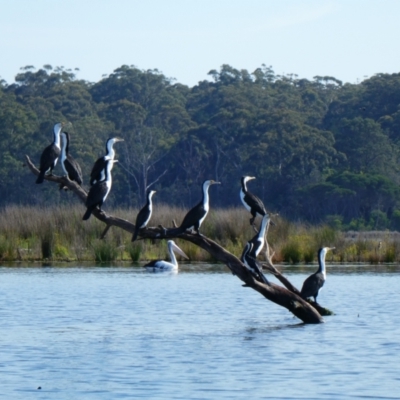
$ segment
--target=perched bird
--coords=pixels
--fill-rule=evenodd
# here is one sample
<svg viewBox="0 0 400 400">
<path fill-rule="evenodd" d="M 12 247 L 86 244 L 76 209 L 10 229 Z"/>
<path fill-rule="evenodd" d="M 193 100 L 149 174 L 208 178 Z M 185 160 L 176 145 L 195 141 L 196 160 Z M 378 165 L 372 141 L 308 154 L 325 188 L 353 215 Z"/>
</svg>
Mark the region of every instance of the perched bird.
<svg viewBox="0 0 400 400">
<path fill-rule="evenodd" d="M 184 218 L 180 226 L 176 228 L 169 229 L 167 234 L 178 235 L 188 230 L 194 230 L 198 234 L 200 234 L 199 230 L 202 223 L 206 217 L 209 210 L 209 197 L 208 190 L 211 185 L 220 183 L 213 180 L 204 180 L 202 187 L 202 200 L 187 213 Z"/>
<path fill-rule="evenodd" d="M 136 218 L 135 229 L 134 233 L 132 237 L 132 242 L 136 240 L 140 229 L 142 229 L 147 226 L 152 214 L 152 196 L 157 192 L 153 190 L 149 190 L 147 194 L 147 201 L 145 205 L 139 212 Z"/>
<path fill-rule="evenodd" d="M 86 204 L 87 210 L 84 215 L 82 219 L 85 220 L 89 219 L 94 209 L 98 206 L 100 210 L 109 193 L 111 189 L 112 183 L 112 179 L 111 172 L 112 166 L 115 160 L 108 159 L 105 163 L 104 179 L 95 183 L 90 189 L 87 197 Z"/>
<path fill-rule="evenodd" d="M 62 144 L 61 149 L 61 153 L 60 162 L 65 174 L 71 181 L 75 181 L 79 185 L 81 186 L 83 182 L 82 177 L 82 172 L 80 167 L 76 160 L 72 156 L 69 152 L 70 137 L 68 132 L 61 132 L 61 142 Z M 64 188 L 64 184 L 60 184 L 60 189 Z"/>
<path fill-rule="evenodd" d="M 319 249 L 318 254 L 319 269 L 313 274 L 308 277 L 304 282 L 301 291 L 301 296 L 303 299 L 307 299 L 311 297 L 315 297 L 314 298 L 315 303 L 317 303 L 317 298 L 319 291 L 322 287 L 326 279 L 326 275 L 325 258 L 328 251 L 334 249 L 334 247 L 325 247 Z"/>
<path fill-rule="evenodd" d="M 171 262 L 168 262 L 164 260 L 154 260 L 150 262 L 144 266 L 147 270 L 155 272 L 160 271 L 172 271 L 170 270 L 176 271 L 178 268 L 178 263 L 174 253 L 174 251 L 188 259 L 190 258 L 183 252 L 183 250 L 178 247 L 172 239 L 167 242 L 168 251 L 170 256 Z"/>
<path fill-rule="evenodd" d="M 92 169 L 90 176 L 90 185 L 93 186 L 96 182 L 104 179 L 103 176 L 105 168 L 105 164 L 108 159 L 114 160 L 115 156 L 115 151 L 113 147 L 114 143 L 120 142 L 125 140 L 120 138 L 116 137 L 114 138 L 109 138 L 106 143 L 106 154 L 103 156 L 97 159 Z"/>
<path fill-rule="evenodd" d="M 251 213 L 252 217 L 250 220 L 250 223 L 252 226 L 257 215 L 264 216 L 267 212 L 262 201 L 258 197 L 247 190 L 247 182 L 250 180 L 255 179 L 255 177 L 247 176 L 243 176 L 241 179 L 241 184 L 240 197 L 243 204 L 246 209 Z"/>
<path fill-rule="evenodd" d="M 263 217 L 261 223 L 259 232 L 247 243 L 252 243 L 252 247 L 249 255 L 252 257 L 256 259 L 259 254 L 263 248 L 265 243 L 265 238 L 266 230 L 270 221 L 270 218 L 268 213 L 266 213 Z"/>
<path fill-rule="evenodd" d="M 45 174 L 49 171 L 49 175 L 52 175 L 52 172 L 57 163 L 61 151 L 60 146 L 60 135 L 62 128 L 62 123 L 55 124 L 53 129 L 54 133 L 54 138 L 52 143 L 44 149 L 41 155 L 40 162 L 40 166 L 39 170 L 40 172 L 36 181 L 37 185 L 43 183 Z"/>
<path fill-rule="evenodd" d="M 257 262 L 256 258 L 252 257 L 251 254 L 253 245 L 250 241 L 248 242 L 247 242 L 240 259 L 246 267 L 256 279 L 268 285 L 269 285 L 269 282 L 262 272 L 261 266 Z"/>
</svg>

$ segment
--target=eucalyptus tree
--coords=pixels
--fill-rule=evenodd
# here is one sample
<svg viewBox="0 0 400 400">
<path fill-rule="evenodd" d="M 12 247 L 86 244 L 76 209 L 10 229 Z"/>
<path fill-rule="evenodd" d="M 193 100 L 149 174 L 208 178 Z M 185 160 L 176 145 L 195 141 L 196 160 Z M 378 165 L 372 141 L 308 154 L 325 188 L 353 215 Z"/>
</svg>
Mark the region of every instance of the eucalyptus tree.
<svg viewBox="0 0 400 400">
<path fill-rule="evenodd" d="M 161 178 L 165 175 L 173 163 L 168 157 L 172 148 L 176 144 L 180 137 L 192 124 L 185 108 L 186 92 L 182 85 L 175 85 L 157 70 L 151 70 L 143 71 L 131 66 L 124 65 L 92 87 L 91 92 L 94 99 L 100 105 L 102 118 L 114 122 L 115 134 L 124 138 L 123 156 L 120 160 L 120 165 L 125 172 L 125 185 L 128 189 L 127 196 L 131 199 L 136 198 L 136 204 L 143 203 L 147 190 L 160 182 Z M 133 192 L 137 193 L 134 197 Z"/>
</svg>

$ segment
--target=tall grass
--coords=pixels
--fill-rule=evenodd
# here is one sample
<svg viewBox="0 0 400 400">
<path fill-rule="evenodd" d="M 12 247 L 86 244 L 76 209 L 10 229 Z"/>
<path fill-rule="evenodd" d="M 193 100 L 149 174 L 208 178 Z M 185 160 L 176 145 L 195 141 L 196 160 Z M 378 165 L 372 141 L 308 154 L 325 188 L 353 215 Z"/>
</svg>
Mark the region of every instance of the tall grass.
<svg viewBox="0 0 400 400">
<path fill-rule="evenodd" d="M 110 228 L 105 241 L 98 239 L 106 226 L 93 217 L 87 221 L 81 221 L 84 209 L 80 204 L 70 206 L 36 207 L 10 206 L 0 209 L 0 260 L 23 260 L 27 261 L 42 260 L 112 261 L 121 260 L 136 262 L 168 257 L 165 240 L 141 240 L 131 243 L 131 234 L 115 227 Z M 364 262 L 375 263 L 400 261 L 400 235 L 396 232 L 352 232 L 344 233 L 327 226 L 314 226 L 298 223 L 292 223 L 278 216 L 273 216 L 274 226 L 269 227 L 268 240 L 274 253 L 274 262 L 301 263 L 315 262 L 318 248 L 324 246 L 336 247 L 335 251 L 329 254 L 330 259 L 339 262 Z M 224 209 L 212 209 L 201 227 L 201 232 L 220 244 L 233 254 L 240 256 L 245 243 L 257 233 L 249 223 L 249 214 L 241 207 Z M 158 204 L 154 209 L 149 226 L 173 227 L 174 222 L 179 225 L 187 210 Z M 192 261 L 214 261 L 207 252 L 188 242 L 177 239 L 177 243 L 188 255 Z M 134 222 L 138 209 L 114 209 L 111 214 Z M 256 222 L 257 227 L 261 222 L 258 218 Z"/>
</svg>

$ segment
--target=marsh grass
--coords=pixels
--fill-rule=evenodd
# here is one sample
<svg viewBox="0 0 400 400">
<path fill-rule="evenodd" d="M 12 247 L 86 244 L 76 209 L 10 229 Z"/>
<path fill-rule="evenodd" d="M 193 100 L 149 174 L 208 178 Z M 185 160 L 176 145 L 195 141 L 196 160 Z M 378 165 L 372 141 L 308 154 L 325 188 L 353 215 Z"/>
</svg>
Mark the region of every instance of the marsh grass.
<svg viewBox="0 0 400 400">
<path fill-rule="evenodd" d="M 104 224 L 92 217 L 87 221 L 82 221 L 83 206 L 76 204 L 68 206 L 36 207 L 9 206 L 0 210 L 0 259 L 9 261 L 20 260 L 32 261 L 39 260 L 69 260 L 105 262 L 119 260 L 136 262 L 169 257 L 165 240 L 144 240 L 139 237 L 135 243 L 131 244 L 131 234 L 115 227 L 110 229 L 105 240 L 98 240 L 104 229 Z M 300 223 L 292 223 L 278 216 L 273 216 L 274 226 L 269 227 L 268 240 L 274 253 L 274 262 L 305 263 L 315 262 L 318 248 L 322 246 L 337 247 L 329 256 L 329 261 L 344 262 L 392 263 L 400 261 L 400 234 L 396 232 L 341 232 L 329 226 L 312 226 Z M 201 227 L 201 232 L 220 244 L 233 254 L 240 257 L 244 244 L 257 233 L 249 223 L 249 214 L 241 207 L 222 209 L 212 209 Z M 172 227 L 180 224 L 187 210 L 180 208 L 157 204 L 154 210 L 149 226 L 157 226 Z M 215 262 L 207 252 L 192 244 L 176 238 L 176 242 L 193 261 Z M 112 215 L 134 222 L 138 209 L 112 209 Z M 258 217 L 255 222 L 257 229 L 261 221 Z M 262 252 L 259 257 L 264 257 Z"/>
<path fill-rule="evenodd" d="M 126 247 L 126 251 L 127 251 L 132 262 L 138 262 L 140 259 L 142 251 L 142 247 L 140 244 L 136 243 L 129 243 Z"/>
<path fill-rule="evenodd" d="M 95 261 L 101 263 L 107 262 L 111 262 L 116 260 L 118 256 L 118 250 L 114 243 L 111 243 L 107 240 L 97 239 L 92 243 L 92 247 Z"/>
</svg>

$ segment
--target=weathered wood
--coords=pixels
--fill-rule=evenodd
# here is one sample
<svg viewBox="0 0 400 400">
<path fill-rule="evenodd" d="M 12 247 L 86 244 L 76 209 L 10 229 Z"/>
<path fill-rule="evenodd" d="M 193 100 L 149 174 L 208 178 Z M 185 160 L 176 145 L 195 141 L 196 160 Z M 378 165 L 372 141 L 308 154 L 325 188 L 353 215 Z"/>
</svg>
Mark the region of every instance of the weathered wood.
<svg viewBox="0 0 400 400">
<path fill-rule="evenodd" d="M 186 232 L 178 236 L 180 239 L 188 241 L 200 247 L 208 252 L 217 260 L 227 265 L 231 272 L 244 282 L 246 287 L 252 288 L 269 300 L 287 309 L 298 318 L 305 323 L 322 323 L 323 319 L 320 313 L 306 301 L 299 296 L 299 291 L 273 266 L 270 254 L 265 266 L 276 278 L 286 286 L 284 287 L 271 283 L 268 285 L 256 280 L 246 268 L 239 258 L 229 252 L 217 243 L 210 239 L 202 235 L 193 234 Z M 106 227 L 101 236 L 104 237 L 110 228 L 114 226 L 133 234 L 136 226 L 132 223 L 123 219 L 107 215 L 105 212 L 95 209 L 93 212 L 94 217 L 105 223 Z M 86 202 L 87 192 L 81 187 L 74 182 L 65 177 L 61 177 L 53 175 L 50 176 L 46 175 L 45 180 L 63 184 L 76 195 L 84 203 Z M 156 227 L 148 227 L 141 229 L 139 234 L 142 238 L 146 238 L 155 240 L 168 239 L 176 237 L 169 234 L 167 229 L 161 226 Z M 29 168 L 35 175 L 39 175 L 39 171 L 33 164 L 28 156 L 26 156 L 26 161 Z M 269 249 L 267 246 L 267 252 L 269 255 Z"/>
</svg>

